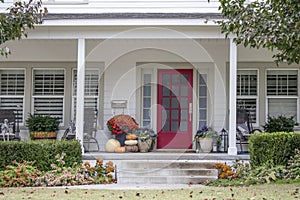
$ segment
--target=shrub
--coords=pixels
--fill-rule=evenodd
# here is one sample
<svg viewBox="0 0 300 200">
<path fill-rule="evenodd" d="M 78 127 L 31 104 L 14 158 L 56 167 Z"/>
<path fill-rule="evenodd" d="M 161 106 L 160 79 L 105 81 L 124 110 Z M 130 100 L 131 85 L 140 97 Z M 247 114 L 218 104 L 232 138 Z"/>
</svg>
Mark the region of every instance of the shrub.
<svg viewBox="0 0 300 200">
<path fill-rule="evenodd" d="M 56 161 L 55 156 L 62 153 L 62 152 L 66 152 L 65 161 L 67 166 L 72 166 L 74 162 L 81 163 L 82 161 L 82 152 L 80 143 L 76 140 L 69 141 L 47 140 L 41 140 L 39 141 L 14 141 L 0 142 L 0 150 L 1 154 L 0 161 L 0 169 L 4 169 L 8 165 L 9 165 L 14 161 L 21 163 L 24 161 L 32 161 L 34 167 L 36 167 L 42 171 L 48 171 L 52 169 L 50 165 Z"/>
<path fill-rule="evenodd" d="M 37 177 L 42 173 L 37 169 L 38 168 L 32 166 L 30 162 L 18 163 L 14 161 L 11 165 L 7 165 L 4 170 L 0 171 L 0 187 L 18 187 L 33 186 Z"/>
<path fill-rule="evenodd" d="M 285 178 L 286 179 L 300 180 L 300 150 L 298 149 L 295 150 L 295 155 L 289 160 L 288 161 L 286 169 L 286 173 Z"/>
<path fill-rule="evenodd" d="M 264 126 L 263 127 L 266 133 L 267 132 L 271 133 L 274 132 L 293 132 L 294 126 L 298 125 L 298 123 L 294 121 L 294 116 L 290 117 L 285 117 L 287 116 L 279 115 L 281 116 L 275 117 L 268 116 L 268 120 Z"/>
<path fill-rule="evenodd" d="M 21 187 L 44 186 L 64 186 L 77 185 L 88 184 L 109 183 L 113 183 L 114 181 L 112 173 L 114 169 L 113 163 L 109 161 L 104 165 L 102 159 L 96 159 L 96 164 L 93 168 L 88 161 L 81 165 L 74 163 L 72 167 L 67 167 L 64 159 L 66 155 L 64 152 L 60 156 L 59 154 L 55 156 L 56 162 L 51 164 L 51 171 L 46 172 L 42 172 L 32 165 L 32 162 L 28 162 L 18 163 L 14 161 L 11 165 L 7 165 L 5 169 L 0 172 L 0 187 Z"/>
<path fill-rule="evenodd" d="M 263 166 L 264 165 L 269 166 L 286 165 L 290 157 L 295 155 L 295 149 L 299 148 L 300 144 L 300 133 L 296 133 L 290 132 L 291 133 L 281 132 L 276 132 L 274 133 L 261 133 L 255 134 L 250 137 L 249 142 L 250 162 L 253 167 Z"/>
<path fill-rule="evenodd" d="M 104 165 L 102 159 L 96 159 L 96 163 L 94 167 L 88 162 L 86 162 L 80 166 L 76 165 L 76 163 L 71 167 L 66 167 L 64 160 L 65 152 L 60 155 L 56 155 L 56 163 L 51 164 L 52 170 L 43 174 L 42 176 L 37 177 L 34 186 L 66 186 L 75 185 L 90 184 L 109 183 L 113 183 L 113 177 L 111 173 L 114 172 L 114 168 L 113 163 L 109 161 Z"/>
</svg>

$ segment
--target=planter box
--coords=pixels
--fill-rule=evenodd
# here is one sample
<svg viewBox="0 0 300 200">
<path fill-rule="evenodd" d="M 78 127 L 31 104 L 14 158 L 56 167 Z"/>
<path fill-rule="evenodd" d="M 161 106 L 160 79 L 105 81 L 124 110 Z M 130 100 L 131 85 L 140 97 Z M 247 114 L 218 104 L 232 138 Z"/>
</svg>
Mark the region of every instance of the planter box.
<svg viewBox="0 0 300 200">
<path fill-rule="evenodd" d="M 32 135 L 33 139 L 39 140 L 40 139 L 56 139 L 57 137 L 57 132 L 32 132 Z"/>
</svg>

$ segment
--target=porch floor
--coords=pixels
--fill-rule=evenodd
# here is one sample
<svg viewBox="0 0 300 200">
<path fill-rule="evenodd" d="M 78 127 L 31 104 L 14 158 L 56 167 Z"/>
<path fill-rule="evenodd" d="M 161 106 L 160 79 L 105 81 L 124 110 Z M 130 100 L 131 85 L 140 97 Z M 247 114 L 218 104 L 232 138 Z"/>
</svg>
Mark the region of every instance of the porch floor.
<svg viewBox="0 0 300 200">
<path fill-rule="evenodd" d="M 119 153 L 97 152 L 87 152 L 83 154 L 82 159 L 85 160 L 94 160 L 98 158 L 102 158 L 104 160 L 113 160 L 117 161 L 126 160 L 201 160 L 218 161 L 223 162 L 228 161 L 243 160 L 247 161 L 250 160 L 250 155 L 246 153 L 244 154 L 233 155 L 229 155 L 226 153 L 206 153 L 184 152 L 173 152 L 155 151 L 151 151 L 153 152 L 142 153 L 136 152 L 138 153 Z"/>
</svg>

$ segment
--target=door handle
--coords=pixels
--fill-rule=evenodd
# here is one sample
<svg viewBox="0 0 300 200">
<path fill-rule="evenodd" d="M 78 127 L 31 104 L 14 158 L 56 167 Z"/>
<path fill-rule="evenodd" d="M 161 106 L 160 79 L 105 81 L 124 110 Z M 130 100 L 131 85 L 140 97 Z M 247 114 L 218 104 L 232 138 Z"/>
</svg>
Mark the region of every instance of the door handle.
<svg viewBox="0 0 300 200">
<path fill-rule="evenodd" d="M 189 103 L 189 120 L 191 123 L 192 119 L 192 114 L 193 110 L 192 103 Z"/>
</svg>

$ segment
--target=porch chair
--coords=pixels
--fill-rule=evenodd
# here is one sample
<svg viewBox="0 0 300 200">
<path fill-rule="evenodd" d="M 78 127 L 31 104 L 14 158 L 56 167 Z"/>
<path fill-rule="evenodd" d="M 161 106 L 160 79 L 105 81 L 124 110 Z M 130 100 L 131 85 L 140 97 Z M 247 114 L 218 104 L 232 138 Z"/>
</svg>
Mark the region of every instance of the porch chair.
<svg viewBox="0 0 300 200">
<path fill-rule="evenodd" d="M 251 123 L 249 114 L 247 110 L 239 108 L 237 108 L 236 119 L 236 140 L 238 145 L 239 143 L 240 147 L 240 152 L 244 152 L 243 149 L 243 144 L 248 144 L 248 140 L 251 135 L 252 134 L 262 132 L 260 129 L 253 129 L 252 123 Z"/>
<path fill-rule="evenodd" d="M 18 141 L 20 140 L 20 137 L 16 135 L 15 128 L 16 121 L 15 114 L 13 110 L 4 109 L 0 109 L 0 128 L 1 126 L 0 133 L 0 140 L 5 141 L 13 140 Z"/>
<path fill-rule="evenodd" d="M 85 108 L 84 113 L 84 130 L 83 143 L 85 147 L 86 151 L 90 151 L 90 144 L 92 144 L 96 145 L 97 149 L 98 152 L 99 150 L 99 144 L 96 138 L 97 128 L 97 119 L 98 113 L 96 109 L 89 108 Z"/>
</svg>

